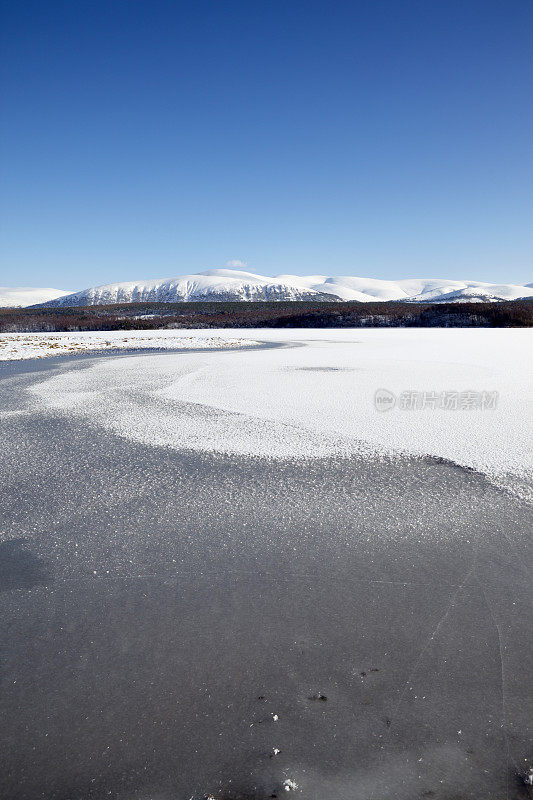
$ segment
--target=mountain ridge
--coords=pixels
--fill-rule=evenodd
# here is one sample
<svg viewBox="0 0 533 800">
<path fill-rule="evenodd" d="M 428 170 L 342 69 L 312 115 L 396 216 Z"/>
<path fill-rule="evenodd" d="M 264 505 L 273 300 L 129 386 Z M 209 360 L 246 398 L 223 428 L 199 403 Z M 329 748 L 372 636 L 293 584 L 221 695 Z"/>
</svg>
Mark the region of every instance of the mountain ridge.
<svg viewBox="0 0 533 800">
<path fill-rule="evenodd" d="M 22 308 L 36 305 L 55 300 L 70 293 L 66 291 L 50 288 L 18 287 L 4 287 L 0 286 L 0 308 Z"/>
<path fill-rule="evenodd" d="M 493 284 L 475 281 L 455 281 L 443 279 L 408 279 L 393 281 L 347 276 L 336 276 L 319 275 L 301 276 L 286 274 L 270 277 L 239 270 L 216 269 L 168 279 L 114 283 L 97 286 L 34 304 L 40 307 L 71 307 L 136 302 L 244 301 L 340 301 L 373 302 L 402 300 L 412 302 L 489 302 L 533 297 L 533 287 L 513 284 Z"/>
</svg>

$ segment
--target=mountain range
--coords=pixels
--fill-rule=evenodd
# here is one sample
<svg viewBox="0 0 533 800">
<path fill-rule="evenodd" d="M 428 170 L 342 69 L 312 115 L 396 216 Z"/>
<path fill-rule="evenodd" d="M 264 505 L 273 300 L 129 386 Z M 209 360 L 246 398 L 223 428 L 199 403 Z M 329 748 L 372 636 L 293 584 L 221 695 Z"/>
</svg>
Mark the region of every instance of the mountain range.
<svg viewBox="0 0 533 800">
<path fill-rule="evenodd" d="M 25 307 L 55 300 L 60 297 L 68 294 L 67 292 L 51 288 L 10 287 L 0 287 L 0 308 L 5 307 Z"/>
<path fill-rule="evenodd" d="M 239 301 L 354 301 L 362 302 L 401 301 L 438 303 L 447 302 L 491 302 L 533 297 L 532 285 L 494 284 L 481 282 L 438 279 L 409 279 L 394 281 L 345 276 L 332 277 L 324 275 L 301 276 L 286 274 L 270 277 L 233 269 L 216 269 L 169 279 L 115 283 L 90 288 L 70 294 L 50 289 L 0 289 L 0 305 L 38 305 L 48 307 L 69 307 L 138 302 Z"/>
</svg>

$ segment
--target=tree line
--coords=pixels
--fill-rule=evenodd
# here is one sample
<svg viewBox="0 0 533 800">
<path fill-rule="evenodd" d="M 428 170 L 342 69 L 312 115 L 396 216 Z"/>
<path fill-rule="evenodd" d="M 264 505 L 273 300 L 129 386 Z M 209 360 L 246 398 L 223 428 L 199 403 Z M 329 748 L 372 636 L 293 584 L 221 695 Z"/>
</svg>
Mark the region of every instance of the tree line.
<svg viewBox="0 0 533 800">
<path fill-rule="evenodd" d="M 533 323 L 533 299 L 490 303 L 440 303 L 436 304 L 396 302 L 362 303 L 350 302 L 245 302 L 136 303 L 101 306 L 47 308 L 0 309 L 0 333 L 61 332 L 201 328 L 312 327 L 316 328 L 407 327 L 531 327 Z"/>
</svg>

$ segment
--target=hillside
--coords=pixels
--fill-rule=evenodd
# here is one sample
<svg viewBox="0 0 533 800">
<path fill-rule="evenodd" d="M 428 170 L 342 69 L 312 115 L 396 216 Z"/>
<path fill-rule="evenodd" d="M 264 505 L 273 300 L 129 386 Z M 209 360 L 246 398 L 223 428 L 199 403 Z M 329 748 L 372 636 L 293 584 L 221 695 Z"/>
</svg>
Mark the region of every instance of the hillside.
<svg viewBox="0 0 533 800">
<path fill-rule="evenodd" d="M 441 279 L 411 279 L 392 281 L 345 276 L 331 277 L 324 275 L 300 276 L 286 274 L 271 277 L 230 269 L 218 269 L 162 280 L 117 283 L 94 287 L 51 300 L 44 305 L 49 307 L 105 305 L 120 303 L 157 302 L 185 302 L 208 301 L 220 302 L 287 301 L 324 301 L 375 302 L 394 301 L 439 303 L 446 302 L 495 302 L 533 296 L 533 288 L 511 284 L 494 284 L 471 281 L 456 281 Z"/>
</svg>

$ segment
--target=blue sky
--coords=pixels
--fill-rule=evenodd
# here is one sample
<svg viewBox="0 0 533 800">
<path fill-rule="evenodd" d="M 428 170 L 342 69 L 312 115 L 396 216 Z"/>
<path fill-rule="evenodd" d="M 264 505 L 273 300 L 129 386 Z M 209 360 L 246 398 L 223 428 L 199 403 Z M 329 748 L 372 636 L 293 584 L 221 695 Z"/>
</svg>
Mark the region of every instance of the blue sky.
<svg viewBox="0 0 533 800">
<path fill-rule="evenodd" d="M 245 261 L 252 272 L 352 274 L 382 278 L 443 277 L 519 283 L 533 281 L 533 3 L 529 0 L 354 0 L 350 2 L 194 0 L 1 1 L 1 248 L 0 285 L 44 285 L 72 290 L 119 280 L 165 277 L 219 267 L 233 260 Z"/>
</svg>

